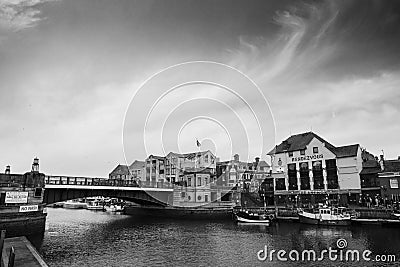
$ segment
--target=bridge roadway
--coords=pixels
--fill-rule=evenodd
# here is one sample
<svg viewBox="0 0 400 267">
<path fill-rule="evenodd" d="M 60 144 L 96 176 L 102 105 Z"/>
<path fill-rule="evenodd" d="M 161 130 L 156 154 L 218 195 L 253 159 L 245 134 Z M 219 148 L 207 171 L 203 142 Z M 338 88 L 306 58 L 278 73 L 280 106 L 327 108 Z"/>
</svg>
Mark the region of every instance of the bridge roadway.
<svg viewBox="0 0 400 267">
<path fill-rule="evenodd" d="M 164 206 L 173 204 L 173 185 L 169 183 L 143 184 L 140 187 L 136 182 L 116 180 L 110 180 L 102 178 L 71 177 L 61 176 L 46 176 L 45 180 L 44 203 L 49 204 L 73 199 L 98 196 L 111 197 L 133 202 L 143 205 L 153 205 Z"/>
</svg>

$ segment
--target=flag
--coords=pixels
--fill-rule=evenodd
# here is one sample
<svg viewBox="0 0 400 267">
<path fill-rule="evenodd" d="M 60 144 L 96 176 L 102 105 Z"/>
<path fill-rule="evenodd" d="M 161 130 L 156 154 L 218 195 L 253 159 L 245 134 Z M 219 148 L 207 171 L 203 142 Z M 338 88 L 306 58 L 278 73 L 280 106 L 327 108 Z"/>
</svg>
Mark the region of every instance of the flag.
<svg viewBox="0 0 400 267">
<path fill-rule="evenodd" d="M 196 138 L 196 143 L 199 148 L 201 145 L 201 144 Z"/>
</svg>

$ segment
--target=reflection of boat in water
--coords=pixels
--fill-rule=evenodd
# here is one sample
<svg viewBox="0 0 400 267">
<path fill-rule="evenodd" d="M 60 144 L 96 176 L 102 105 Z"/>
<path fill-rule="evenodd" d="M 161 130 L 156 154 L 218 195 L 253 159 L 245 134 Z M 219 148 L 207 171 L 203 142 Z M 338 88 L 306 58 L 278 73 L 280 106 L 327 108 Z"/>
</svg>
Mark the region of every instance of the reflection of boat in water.
<svg viewBox="0 0 400 267">
<path fill-rule="evenodd" d="M 122 212 L 124 211 L 124 207 L 122 205 L 112 204 L 110 205 L 108 205 L 104 206 L 105 210 L 105 211 L 112 212 Z"/>
<path fill-rule="evenodd" d="M 298 213 L 299 219 L 301 223 L 311 224 L 318 225 L 332 225 L 345 226 L 351 224 L 351 219 L 355 217 L 351 213 L 347 208 L 339 207 L 331 207 L 323 206 L 310 211 L 300 210 Z"/>
<path fill-rule="evenodd" d="M 260 224 L 268 224 L 273 220 L 274 216 L 271 214 L 264 213 L 258 212 L 253 212 L 246 210 L 240 210 L 236 212 L 235 211 L 234 216 L 235 220 L 240 223 Z"/>
<path fill-rule="evenodd" d="M 85 209 L 87 207 L 86 203 L 80 202 L 76 200 L 69 200 L 63 203 L 63 208 L 70 209 Z"/>
</svg>

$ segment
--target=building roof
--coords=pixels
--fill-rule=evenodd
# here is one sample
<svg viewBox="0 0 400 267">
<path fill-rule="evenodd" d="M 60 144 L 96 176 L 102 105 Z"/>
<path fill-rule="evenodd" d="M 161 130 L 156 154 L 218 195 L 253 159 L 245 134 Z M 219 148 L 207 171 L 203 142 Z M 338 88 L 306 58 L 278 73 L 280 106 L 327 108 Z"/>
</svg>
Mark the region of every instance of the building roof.
<svg viewBox="0 0 400 267">
<path fill-rule="evenodd" d="M 358 152 L 359 145 L 358 144 L 336 147 L 325 140 L 316 134 L 311 132 L 304 133 L 293 135 L 288 138 L 278 145 L 267 154 L 271 155 L 275 154 L 301 150 L 306 149 L 307 145 L 315 138 L 319 140 L 320 142 L 324 143 L 325 147 L 333 153 L 338 157 L 347 157 L 356 156 Z"/>
<path fill-rule="evenodd" d="M 153 155 L 149 155 L 147 159 L 152 158 L 156 159 L 163 160 L 166 158 L 162 156 Z"/>
<path fill-rule="evenodd" d="M 357 156 L 358 152 L 359 145 L 357 144 L 353 144 L 355 145 L 350 145 L 338 147 L 335 148 L 333 152 L 338 158 L 345 157 L 350 157 Z"/>
<path fill-rule="evenodd" d="M 143 169 L 145 166 L 145 162 L 143 161 L 135 160 L 129 167 L 129 169 Z"/>
<path fill-rule="evenodd" d="M 263 167 L 270 167 L 270 166 L 266 161 L 262 160 L 260 161 L 259 162 L 258 166 Z"/>
<path fill-rule="evenodd" d="M 209 152 L 212 154 L 213 153 L 209 150 L 205 151 L 203 151 L 188 153 L 178 153 L 172 152 L 168 153 L 167 157 L 169 155 L 179 157 L 189 158 L 193 158 L 199 155 L 201 155 L 205 154 Z"/>
<path fill-rule="evenodd" d="M 384 160 L 384 171 L 382 172 L 400 172 L 400 160 Z"/>
<path fill-rule="evenodd" d="M 127 165 L 120 165 L 120 164 L 109 174 L 112 175 L 129 175 L 129 173 L 130 173 Z"/>
</svg>

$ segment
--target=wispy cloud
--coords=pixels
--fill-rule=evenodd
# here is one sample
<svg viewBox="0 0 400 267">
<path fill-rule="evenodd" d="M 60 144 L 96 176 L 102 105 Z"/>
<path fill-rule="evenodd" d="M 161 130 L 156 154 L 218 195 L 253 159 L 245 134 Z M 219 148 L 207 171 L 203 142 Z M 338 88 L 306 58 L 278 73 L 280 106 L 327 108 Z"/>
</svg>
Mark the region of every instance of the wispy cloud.
<svg viewBox="0 0 400 267">
<path fill-rule="evenodd" d="M 40 16 L 41 12 L 38 5 L 51 1 L 57 1 L 55 0 L 0 0 L 0 29 L 3 31 L 12 31 L 14 32 L 18 31 L 35 26 L 39 22 L 45 18 Z"/>
<path fill-rule="evenodd" d="M 332 54 L 332 45 L 326 45 L 329 38 L 327 34 L 337 18 L 339 11 L 338 7 L 328 2 L 317 6 L 304 4 L 300 6 L 292 7 L 282 11 L 277 11 L 271 21 L 280 28 L 274 36 L 253 38 L 247 38 L 242 35 L 239 39 L 239 49 L 232 51 L 232 57 L 231 64 L 247 72 L 258 80 L 258 82 L 265 83 L 282 75 L 287 76 L 293 75 L 293 72 L 299 73 L 297 69 L 302 68 L 301 73 L 305 73 L 316 66 L 317 63 L 321 63 Z"/>
</svg>

